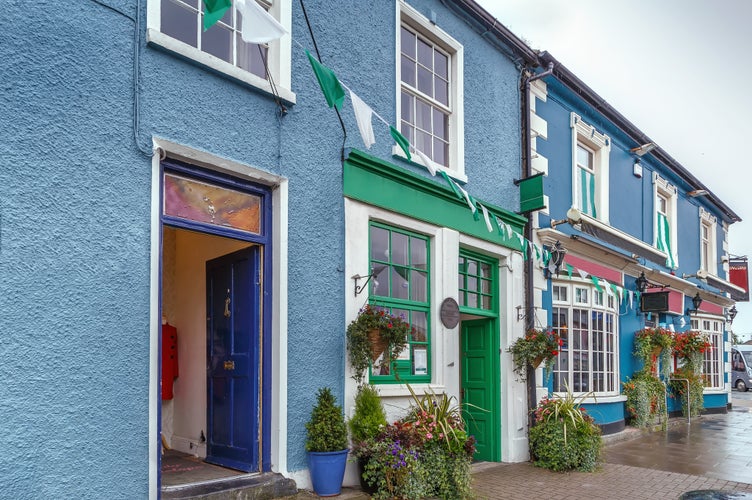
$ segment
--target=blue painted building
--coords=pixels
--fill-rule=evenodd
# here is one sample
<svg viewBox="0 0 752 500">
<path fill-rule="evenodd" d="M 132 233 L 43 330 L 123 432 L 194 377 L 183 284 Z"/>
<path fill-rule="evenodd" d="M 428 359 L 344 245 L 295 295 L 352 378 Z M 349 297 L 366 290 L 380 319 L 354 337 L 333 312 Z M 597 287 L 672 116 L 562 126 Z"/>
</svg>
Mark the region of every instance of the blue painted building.
<svg viewBox="0 0 752 500">
<path fill-rule="evenodd" d="M 306 487 L 305 427 L 318 388 L 328 385 L 349 413 L 354 392 L 345 353 L 344 330 L 366 301 L 407 312 L 422 332 L 400 362 L 415 387 L 443 390 L 457 397 L 473 373 L 462 372 L 462 342 L 479 338 L 488 384 L 483 395 L 492 407 L 484 452 L 490 460 L 526 460 L 524 387 L 514 384 L 506 353 L 498 353 L 524 329 L 516 314 L 523 301 L 523 245 L 484 222 L 485 215 L 520 234 L 526 220 L 516 214 L 520 196 L 512 180 L 521 177 L 521 75 L 536 55 L 471 1 L 417 0 L 373 3 L 309 2 L 307 12 L 290 0 L 258 2 L 288 33 L 265 43 L 245 42 L 240 11 L 231 8 L 206 32 L 199 0 L 85 0 L 72 10 L 13 1 L 4 9 L 8 25 L 0 52 L 4 101 L 0 206 L 0 328 L 3 332 L 2 410 L 8 446 L 0 461 L 8 497 L 156 498 L 167 484 L 162 447 L 243 471 L 280 473 Z M 327 107 L 305 51 L 311 51 L 378 115 L 373 117 L 375 143 L 366 153 L 348 96 L 339 115 Z M 405 408 L 407 389 L 388 374 L 372 374 L 393 415 Z M 429 160 L 409 161 L 379 119 L 394 125 Z M 443 326 L 440 310 L 445 298 L 458 302 L 461 324 Z M 354 294 L 357 276 L 378 266 L 380 271 L 363 294 Z M 472 198 L 457 195 L 461 186 Z"/>
<path fill-rule="evenodd" d="M 676 331 L 697 330 L 707 335 L 713 348 L 706 353 L 702 371 L 706 381 L 704 405 L 707 412 L 725 412 L 729 399 L 729 312 L 735 304 L 732 294 L 744 292 L 729 281 L 728 228 L 740 218 L 692 174 L 549 54 L 543 51 L 537 73 L 540 77 L 531 84 L 529 97 L 531 174 L 541 173 L 548 208 L 539 212 L 534 223 L 538 242 L 552 249 L 557 242 L 567 253 L 557 275 L 541 265 L 535 274 L 535 288 L 540 292 L 539 305 L 547 312 L 548 324 L 564 337 L 565 343 L 556 364 L 551 381 L 539 391 L 560 393 L 569 388 L 576 394 L 587 396 L 586 405 L 606 433 L 619 431 L 626 424 L 622 383 L 640 368 L 633 354 L 634 332 L 646 327 L 661 326 Z M 681 411 L 677 401 L 669 400 L 669 411 Z"/>
</svg>

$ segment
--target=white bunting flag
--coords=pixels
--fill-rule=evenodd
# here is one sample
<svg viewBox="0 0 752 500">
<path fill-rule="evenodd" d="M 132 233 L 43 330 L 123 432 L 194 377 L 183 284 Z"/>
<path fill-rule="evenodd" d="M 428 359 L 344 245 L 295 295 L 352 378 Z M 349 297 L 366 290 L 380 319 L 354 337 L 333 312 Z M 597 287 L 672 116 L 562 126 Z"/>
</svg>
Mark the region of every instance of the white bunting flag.
<svg viewBox="0 0 752 500">
<path fill-rule="evenodd" d="M 262 7 L 254 0 L 235 0 L 235 4 L 238 11 L 242 17 L 241 24 L 241 34 L 242 38 L 246 43 L 263 44 L 280 38 L 288 33 L 286 29 Z"/>
<path fill-rule="evenodd" d="M 479 203 L 478 205 L 480 208 L 482 212 L 488 231 L 492 233 L 493 229 L 490 219 L 489 214 L 486 208 L 486 207 Z"/>
<path fill-rule="evenodd" d="M 577 269 L 577 271 L 581 278 L 583 279 L 587 278 L 587 277 L 589 273 L 581 269 Z"/>
<path fill-rule="evenodd" d="M 365 147 L 368 149 L 375 143 L 375 138 L 372 123 L 373 110 L 350 89 L 350 95 L 354 113 L 358 127 L 360 133 Z"/>
<path fill-rule="evenodd" d="M 433 163 L 424 153 L 413 146 L 411 146 L 412 151 L 417 154 L 420 159 L 422 164 L 428 169 L 432 176 L 436 176 L 436 170 Z"/>
<path fill-rule="evenodd" d="M 608 296 L 613 296 L 613 292 L 608 281 L 603 278 L 600 279 L 602 285 L 605 289 Z"/>
<path fill-rule="evenodd" d="M 633 307 L 634 292 L 630 290 L 628 293 L 629 305 L 630 309 L 634 308 Z"/>
<path fill-rule="evenodd" d="M 457 187 L 464 196 L 467 202 L 467 203 L 473 214 L 477 211 L 477 209 L 471 200 L 468 192 L 460 186 L 456 185 Z"/>
</svg>

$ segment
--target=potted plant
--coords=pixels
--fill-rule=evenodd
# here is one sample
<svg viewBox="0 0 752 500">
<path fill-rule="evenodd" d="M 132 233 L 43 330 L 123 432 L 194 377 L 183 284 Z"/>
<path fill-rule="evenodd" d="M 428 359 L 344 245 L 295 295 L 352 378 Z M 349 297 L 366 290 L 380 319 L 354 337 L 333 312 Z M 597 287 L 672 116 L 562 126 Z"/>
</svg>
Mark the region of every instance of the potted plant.
<svg viewBox="0 0 752 500">
<path fill-rule="evenodd" d="M 371 364 L 381 357 L 389 364 L 398 357 L 407 345 L 408 335 L 412 333 L 412 327 L 401 317 L 392 315 L 384 309 L 366 305 L 359 313 L 356 319 L 349 324 L 346 332 L 348 353 L 354 373 L 353 377 L 359 385 L 362 385 L 366 372 Z"/>
<path fill-rule="evenodd" d="M 347 428 L 341 406 L 336 405 L 336 401 L 329 388 L 318 389 L 317 402 L 312 411 L 311 417 L 306 426 L 307 433 L 306 448 L 308 452 L 309 470 L 314 491 L 318 496 L 334 496 L 340 494 L 346 466 L 348 452 L 347 445 Z"/>
<path fill-rule="evenodd" d="M 699 415 L 704 406 L 703 399 L 704 381 L 702 373 L 702 368 L 704 357 L 704 353 L 712 347 L 706 334 L 691 330 L 686 332 L 674 334 L 674 352 L 681 364 L 672 377 L 669 383 L 673 397 L 681 400 L 683 414 L 690 417 Z"/>
<path fill-rule="evenodd" d="M 368 461 L 368 456 L 359 454 L 357 450 L 364 447 L 368 441 L 376 437 L 388 424 L 380 396 L 374 385 L 367 384 L 359 387 L 356 395 L 354 412 L 348 424 L 359 469 L 361 487 L 366 493 L 373 494 L 376 490 L 364 480 L 363 473 Z"/>
<path fill-rule="evenodd" d="M 526 380 L 526 374 L 527 366 L 531 365 L 536 369 L 541 363 L 545 362 L 545 367 L 548 373 L 551 373 L 551 369 L 556 356 L 559 354 L 559 349 L 563 345 L 563 341 L 556 332 L 550 329 L 543 330 L 535 329 L 529 329 L 523 337 L 517 339 L 508 349 L 513 358 L 513 370 L 522 380 Z"/>
<path fill-rule="evenodd" d="M 565 397 L 543 398 L 534 412 L 535 425 L 529 431 L 530 447 L 534 465 L 556 471 L 575 470 L 589 472 L 595 470 L 600 456 L 601 446 L 601 429 L 568 390 Z"/>
</svg>

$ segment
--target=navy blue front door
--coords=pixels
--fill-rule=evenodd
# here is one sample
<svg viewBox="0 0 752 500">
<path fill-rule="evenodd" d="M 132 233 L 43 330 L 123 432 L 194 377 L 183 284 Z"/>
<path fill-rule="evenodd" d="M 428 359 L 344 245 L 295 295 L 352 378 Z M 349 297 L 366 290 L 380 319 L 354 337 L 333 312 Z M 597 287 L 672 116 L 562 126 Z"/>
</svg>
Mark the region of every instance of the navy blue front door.
<svg viewBox="0 0 752 500">
<path fill-rule="evenodd" d="M 259 470 L 259 324 L 259 248 L 254 246 L 208 261 L 206 265 L 207 319 L 207 419 L 208 432 L 206 461 L 223 466 L 248 472 Z"/>
</svg>

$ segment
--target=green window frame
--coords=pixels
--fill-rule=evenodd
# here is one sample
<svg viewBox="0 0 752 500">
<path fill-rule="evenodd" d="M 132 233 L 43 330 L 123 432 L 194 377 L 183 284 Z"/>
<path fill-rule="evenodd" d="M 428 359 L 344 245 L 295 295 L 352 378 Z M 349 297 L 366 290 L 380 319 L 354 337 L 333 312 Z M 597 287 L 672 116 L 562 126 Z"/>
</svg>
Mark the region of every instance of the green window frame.
<svg viewBox="0 0 752 500">
<path fill-rule="evenodd" d="M 381 358 L 373 362 L 370 371 L 370 380 L 376 383 L 431 382 L 430 273 L 430 251 L 429 238 L 423 235 L 377 222 L 370 222 L 369 227 L 369 262 L 374 276 L 370 283 L 369 303 L 376 308 L 383 309 L 394 315 L 401 316 L 414 328 L 414 334 L 409 336 L 407 349 L 392 363 Z"/>
<path fill-rule="evenodd" d="M 483 315 L 497 312 L 497 301 L 494 293 L 497 280 L 497 261 L 492 259 L 481 256 L 465 250 L 460 250 L 458 262 L 458 300 L 461 310 Z"/>
</svg>

